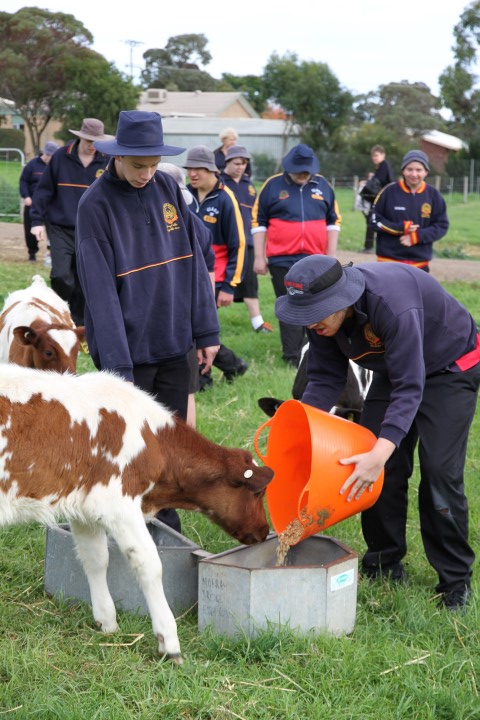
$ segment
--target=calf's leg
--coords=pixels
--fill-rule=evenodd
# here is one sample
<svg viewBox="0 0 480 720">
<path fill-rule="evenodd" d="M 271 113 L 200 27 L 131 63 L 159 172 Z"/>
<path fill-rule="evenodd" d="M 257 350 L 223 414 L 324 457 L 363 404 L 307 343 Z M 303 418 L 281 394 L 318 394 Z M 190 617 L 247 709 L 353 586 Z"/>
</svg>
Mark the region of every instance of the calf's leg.
<svg viewBox="0 0 480 720">
<path fill-rule="evenodd" d="M 154 542 L 148 530 L 141 512 L 136 513 L 131 509 L 129 515 L 108 530 L 117 543 L 120 549 L 128 561 L 137 578 L 146 600 L 152 622 L 153 632 L 159 643 L 159 652 L 167 655 L 179 663 L 181 662 L 180 647 L 175 619 L 165 597 L 162 581 L 162 565 Z"/>
<path fill-rule="evenodd" d="M 90 590 L 93 615 L 96 622 L 104 632 L 115 632 L 118 628 L 116 620 L 116 609 L 107 584 L 108 550 L 106 533 L 102 527 L 82 524 L 73 520 L 70 525 L 78 556 L 86 575 Z"/>
</svg>

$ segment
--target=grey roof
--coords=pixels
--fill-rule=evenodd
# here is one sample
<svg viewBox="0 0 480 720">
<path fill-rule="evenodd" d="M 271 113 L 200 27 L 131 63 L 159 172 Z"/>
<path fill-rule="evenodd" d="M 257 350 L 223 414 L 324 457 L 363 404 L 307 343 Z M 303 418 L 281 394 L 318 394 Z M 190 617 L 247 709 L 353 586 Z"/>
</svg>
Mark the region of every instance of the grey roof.
<svg viewBox="0 0 480 720">
<path fill-rule="evenodd" d="M 258 114 L 241 92 L 206 92 L 198 90 L 191 92 L 177 92 L 151 88 L 141 93 L 137 109 L 145 111 L 155 111 L 160 113 L 162 117 L 173 116 L 218 117 L 223 116 L 224 121 L 230 119 L 229 113 L 232 107 L 238 102 L 241 106 L 244 114 L 253 118 L 258 118 Z"/>
</svg>

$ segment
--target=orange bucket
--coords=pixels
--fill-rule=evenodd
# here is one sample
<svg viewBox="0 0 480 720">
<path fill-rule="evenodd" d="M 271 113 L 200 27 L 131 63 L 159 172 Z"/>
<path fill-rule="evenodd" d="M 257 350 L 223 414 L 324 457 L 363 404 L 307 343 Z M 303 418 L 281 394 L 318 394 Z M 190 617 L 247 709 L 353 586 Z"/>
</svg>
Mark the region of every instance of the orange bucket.
<svg viewBox="0 0 480 720">
<path fill-rule="evenodd" d="M 368 429 L 295 400 L 289 400 L 282 403 L 272 418 L 261 426 L 255 434 L 254 443 L 257 454 L 276 474 L 266 489 L 267 506 L 277 535 L 283 532 L 293 520 L 299 520 L 305 529 L 298 542 L 372 506 L 379 497 L 383 484 L 383 470 L 376 482 L 372 485 L 373 490 L 364 492 L 361 498 L 347 501 L 348 492 L 340 496 L 339 490 L 354 470 L 354 465 L 341 465 L 338 460 L 371 450 L 376 441 L 375 437 Z M 265 457 L 261 454 L 258 444 L 260 435 L 266 427 L 270 428 L 267 444 L 267 453 Z"/>
</svg>

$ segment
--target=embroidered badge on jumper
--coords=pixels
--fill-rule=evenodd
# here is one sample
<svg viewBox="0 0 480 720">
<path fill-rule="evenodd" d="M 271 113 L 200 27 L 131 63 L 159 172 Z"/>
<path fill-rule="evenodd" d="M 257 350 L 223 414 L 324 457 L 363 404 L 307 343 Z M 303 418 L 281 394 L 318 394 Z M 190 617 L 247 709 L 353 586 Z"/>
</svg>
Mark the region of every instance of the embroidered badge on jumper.
<svg viewBox="0 0 480 720">
<path fill-rule="evenodd" d="M 371 327 L 370 323 L 366 323 L 363 329 L 365 339 L 371 347 L 377 348 L 383 346 L 383 341 L 377 336 L 376 336 Z"/>
<path fill-rule="evenodd" d="M 424 218 L 430 218 L 432 210 L 431 205 L 428 203 L 423 203 L 421 209 L 421 217 Z"/>
<path fill-rule="evenodd" d="M 163 211 L 164 219 L 166 223 L 168 232 L 179 229 L 179 226 L 177 222 L 178 218 L 178 214 L 177 210 L 174 205 L 168 203 L 164 203 L 163 207 Z"/>
</svg>

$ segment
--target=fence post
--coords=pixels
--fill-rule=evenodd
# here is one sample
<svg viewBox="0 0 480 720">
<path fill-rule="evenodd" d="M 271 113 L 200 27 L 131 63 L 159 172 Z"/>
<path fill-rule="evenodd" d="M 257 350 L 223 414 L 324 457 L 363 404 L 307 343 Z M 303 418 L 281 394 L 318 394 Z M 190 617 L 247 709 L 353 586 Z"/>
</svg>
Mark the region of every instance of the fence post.
<svg viewBox="0 0 480 720">
<path fill-rule="evenodd" d="M 468 202 L 468 193 L 469 179 L 466 175 L 463 179 L 463 202 L 466 203 Z"/>
<path fill-rule="evenodd" d="M 440 192 L 441 186 L 441 178 L 438 174 L 437 176 L 436 174 L 434 182 L 434 186 L 436 189 L 436 190 Z"/>
<path fill-rule="evenodd" d="M 352 206 L 354 210 L 355 208 L 356 198 L 358 191 L 359 180 L 359 176 L 355 175 L 354 174 L 353 181 L 353 193 Z"/>
</svg>

